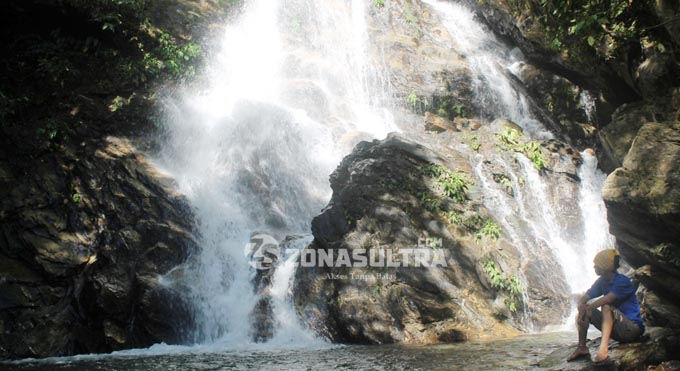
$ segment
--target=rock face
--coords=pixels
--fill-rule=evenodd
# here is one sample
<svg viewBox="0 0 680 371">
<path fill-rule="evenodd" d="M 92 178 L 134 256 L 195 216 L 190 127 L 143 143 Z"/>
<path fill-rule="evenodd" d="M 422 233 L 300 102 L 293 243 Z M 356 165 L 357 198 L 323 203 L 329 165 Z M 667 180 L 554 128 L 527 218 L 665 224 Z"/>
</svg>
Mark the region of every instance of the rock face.
<svg viewBox="0 0 680 371">
<path fill-rule="evenodd" d="M 604 370 L 678 370 L 678 361 L 665 361 L 673 358 L 680 343 L 680 339 L 675 332 L 663 328 L 653 327 L 647 329 L 643 342 L 639 343 L 622 344 L 616 343 L 611 345 L 609 350 L 610 360 L 601 364 L 595 364 L 585 357 L 573 362 L 565 362 L 566 358 L 574 351 L 573 347 L 559 349 L 538 363 L 539 370 L 589 371 Z M 591 355 L 595 354 L 600 344 L 600 338 L 587 342 Z M 649 364 L 658 366 L 653 368 Z"/>
<path fill-rule="evenodd" d="M 0 152 L 0 182 L 3 196 L 0 211 L 2 222 L 0 245 L 0 357 L 38 357 L 109 351 L 133 347 L 145 347 L 158 342 L 177 343 L 187 338 L 185 331 L 192 320 L 188 307 L 177 292 L 163 284 L 161 276 L 182 262 L 196 247 L 192 233 L 191 213 L 184 199 L 173 192 L 170 180 L 153 170 L 145 158 L 126 140 L 110 137 L 104 140 L 83 142 L 78 149 L 44 154 L 36 160 L 23 162 Z"/>
<path fill-rule="evenodd" d="M 466 157 L 461 153 L 443 158 L 431 150 L 392 133 L 384 141 L 361 142 L 331 176 L 331 186 L 334 192 L 330 203 L 312 223 L 314 240 L 306 251 L 317 256 L 327 253 L 339 260 L 345 249 L 354 262 L 353 252 L 364 251 L 369 258 L 372 250 L 403 257 L 405 249 L 424 249 L 431 259 L 423 259 L 433 264 L 436 254 L 446 263 L 435 267 L 413 266 L 392 268 L 381 265 L 364 267 L 300 266 L 296 274 L 295 303 L 304 320 L 321 334 L 335 341 L 359 343 L 431 343 L 456 341 L 487 336 L 515 334 L 523 325 L 524 315 L 540 323 L 555 323 L 568 309 L 567 287 L 563 279 L 545 280 L 545 269 L 525 266 L 518 249 L 509 242 L 503 232 L 485 234 L 481 229 L 495 224 L 490 213 L 479 200 L 480 194 L 472 182 L 474 175 Z M 470 188 L 461 195 L 451 190 L 452 185 L 440 179 L 460 179 Z M 534 290 L 527 293 L 524 284 Z"/>
<path fill-rule="evenodd" d="M 635 126 L 639 128 L 631 141 L 622 165 L 608 176 L 603 193 L 608 212 L 611 231 L 617 238 L 618 246 L 623 256 L 633 267 L 638 268 L 635 276 L 649 289 L 642 299 L 646 314 L 645 319 L 649 324 L 680 329 L 677 314 L 680 310 L 677 304 L 677 298 L 680 293 L 680 252 L 678 244 L 680 237 L 680 156 L 680 110 L 672 114 L 658 115 L 654 118 L 635 120 Z M 637 117 L 638 108 L 630 107 L 629 111 Z M 619 153 L 625 149 L 621 146 Z"/>
</svg>

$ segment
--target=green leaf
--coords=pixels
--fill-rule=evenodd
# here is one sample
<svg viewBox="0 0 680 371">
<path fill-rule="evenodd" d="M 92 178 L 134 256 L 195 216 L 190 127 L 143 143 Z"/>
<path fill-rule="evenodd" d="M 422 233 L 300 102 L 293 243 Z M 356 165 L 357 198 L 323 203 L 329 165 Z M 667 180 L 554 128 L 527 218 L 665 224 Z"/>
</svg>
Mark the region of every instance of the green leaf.
<svg viewBox="0 0 680 371">
<path fill-rule="evenodd" d="M 587 41 L 590 46 L 593 46 L 594 45 L 596 40 L 595 39 L 593 36 L 588 36 Z"/>
</svg>

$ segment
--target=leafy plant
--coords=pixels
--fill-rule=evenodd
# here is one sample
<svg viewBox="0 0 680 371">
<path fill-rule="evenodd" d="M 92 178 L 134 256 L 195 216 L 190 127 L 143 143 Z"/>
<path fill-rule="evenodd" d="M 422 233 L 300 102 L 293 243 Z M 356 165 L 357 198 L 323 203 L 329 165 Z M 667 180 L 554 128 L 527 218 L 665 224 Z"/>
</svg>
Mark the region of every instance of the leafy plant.
<svg viewBox="0 0 680 371">
<path fill-rule="evenodd" d="M 470 137 L 470 139 L 469 144 L 472 150 L 473 149 L 475 151 L 479 151 L 479 150 L 481 146 L 480 142 L 478 140 L 478 136 L 475 134 Z"/>
<path fill-rule="evenodd" d="M 498 135 L 497 133 L 498 142 L 500 147 L 506 150 L 512 150 L 521 143 L 520 142 L 523 137 L 523 135 L 520 131 L 515 128 L 509 127 L 504 127 Z"/>
<path fill-rule="evenodd" d="M 499 238 L 501 234 L 501 228 L 491 220 L 486 220 L 483 225 L 475 234 L 475 241 L 481 241 L 482 237 L 487 237 L 495 240 Z"/>
<path fill-rule="evenodd" d="M 415 108 L 419 101 L 417 94 L 414 91 L 407 96 L 407 102 L 411 107 Z"/>
<path fill-rule="evenodd" d="M 512 275 L 508 277 L 499 269 L 491 258 L 487 258 L 482 263 L 483 269 L 490 281 L 492 288 L 500 292 L 502 292 L 505 297 L 504 302 L 511 313 L 516 313 L 517 309 L 523 302 L 523 293 L 525 290 L 520 281 L 519 277 L 516 275 Z"/>
<path fill-rule="evenodd" d="M 469 217 L 468 217 L 463 220 L 463 226 L 469 231 L 475 232 L 479 230 L 483 225 L 485 221 L 485 219 L 481 216 L 477 214 L 475 214 Z"/>
<path fill-rule="evenodd" d="M 539 142 L 535 141 L 531 141 L 523 145 L 519 148 L 521 152 L 527 156 L 531 161 L 534 167 L 538 170 L 542 170 L 545 166 L 545 160 L 541 151 L 541 146 Z"/>
<path fill-rule="evenodd" d="M 467 197 L 468 186 L 468 182 L 464 175 L 459 173 L 453 173 L 449 172 L 438 178 L 443 188 L 443 193 L 447 196 L 452 199 L 456 202 L 460 202 L 464 201 Z"/>
<path fill-rule="evenodd" d="M 460 117 L 465 118 L 467 114 L 465 106 L 461 104 L 457 104 L 452 107 L 454 112 L 455 112 L 456 116 Z"/>
<path fill-rule="evenodd" d="M 545 160 L 541 151 L 541 146 L 540 142 L 534 141 L 523 143 L 524 137 L 520 131 L 514 128 L 506 127 L 497 135 L 498 141 L 497 145 L 502 149 L 505 150 L 518 152 L 523 154 L 530 159 L 536 169 L 541 171 L 545 166 Z"/>
<path fill-rule="evenodd" d="M 431 212 L 435 212 L 439 210 L 440 206 L 441 206 L 442 200 L 438 198 L 434 195 L 428 192 L 420 192 L 419 197 L 420 203 L 422 207 Z"/>
<path fill-rule="evenodd" d="M 483 261 L 483 267 L 484 271 L 489 279 L 491 283 L 492 288 L 496 289 L 500 291 L 505 289 L 505 278 L 502 272 L 496 267 L 495 262 L 491 258 L 487 258 L 487 259 Z"/>
<path fill-rule="evenodd" d="M 464 221 L 464 219 L 463 215 L 455 211 L 450 211 L 445 213 L 445 216 L 450 223 L 458 225 L 462 225 Z"/>
<path fill-rule="evenodd" d="M 385 3 L 384 5 L 384 0 L 373 0 L 374 4 L 377 8 L 381 8 L 384 7 Z"/>
<path fill-rule="evenodd" d="M 420 168 L 422 172 L 426 176 L 436 178 L 437 182 L 442 188 L 442 192 L 448 197 L 452 199 L 456 202 L 462 202 L 467 199 L 467 193 L 469 185 L 472 183 L 464 173 L 452 172 L 448 169 L 440 165 L 433 164 L 429 164 Z"/>
</svg>

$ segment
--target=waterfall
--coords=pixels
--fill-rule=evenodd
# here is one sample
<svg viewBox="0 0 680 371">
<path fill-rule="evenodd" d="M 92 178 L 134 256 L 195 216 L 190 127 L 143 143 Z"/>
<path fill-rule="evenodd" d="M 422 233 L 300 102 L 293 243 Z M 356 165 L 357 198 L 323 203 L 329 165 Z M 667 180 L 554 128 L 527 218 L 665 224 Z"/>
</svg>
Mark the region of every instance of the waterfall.
<svg viewBox="0 0 680 371">
<path fill-rule="evenodd" d="M 596 279 L 592 267 L 592 259 L 597 250 L 613 246 L 601 196 L 604 175 L 597 168 L 596 158 L 584 152 L 584 162 L 577 172 L 581 180 L 578 191 L 580 222 L 578 229 L 582 232 L 574 234 L 572 229 L 564 227 L 565 211 L 555 206 L 546 182 L 525 156 L 516 156 L 522 167 L 517 171 L 499 155 L 491 154 L 491 159 L 476 155 L 473 159 L 476 178 L 481 180 L 485 206 L 494 213 L 514 245 L 518 247 L 526 263 L 529 259 L 540 259 L 541 250 L 548 247 L 561 265 L 572 292 L 582 292 Z M 495 39 L 492 32 L 474 20 L 474 14 L 462 5 L 436 0 L 422 0 L 439 14 L 454 43 L 451 47 L 464 54 L 472 72 L 474 89 L 476 96 L 493 117 L 508 118 L 520 125 L 528 138 L 534 140 L 552 139 L 552 135 L 538 119 L 532 115 L 528 98 L 511 84 L 512 65 L 522 61 L 522 55 Z M 492 174 L 483 168 L 483 160 L 490 160 L 509 175 L 514 197 L 508 197 L 504 189 L 492 179 Z M 589 118 L 593 116 L 593 104 L 584 104 Z M 589 95 L 583 93 L 582 100 L 589 102 Z M 546 271 L 546 279 L 550 279 L 551 272 Z M 526 181 L 526 188 L 520 185 Z"/>
<path fill-rule="evenodd" d="M 388 132 L 397 130 L 392 119 L 392 98 L 387 70 L 369 59 L 366 11 L 372 0 L 332 0 L 321 2 L 298 0 L 254 0 L 247 3 L 239 19 L 224 31 L 220 52 L 205 72 L 205 86 L 176 93 L 165 100 L 162 148 L 155 162 L 177 180 L 179 190 L 188 197 L 197 218 L 200 249 L 182 270 L 184 286 L 195 308 L 196 343 L 244 344 L 254 341 L 253 313 L 260 299 L 253 283 L 257 275 L 244 252 L 253 233 L 268 235 L 277 243 L 289 235 L 303 236 L 281 255 L 271 279 L 270 294 L 274 328 L 269 343 L 286 344 L 317 341 L 298 321 L 290 296 L 298 254 L 310 240 L 310 222 L 330 199 L 328 175 L 359 140 L 384 137 Z M 572 235 L 560 227 L 561 211 L 543 207 L 551 202 L 544 181 L 527 159 L 521 157 L 519 171 L 499 156 L 491 159 L 508 172 L 515 195 L 512 201 L 483 168 L 481 155 L 473 159 L 474 170 L 484 189 L 484 201 L 526 259 L 534 259 L 538 250 L 550 248 L 561 263 L 574 291 L 580 291 L 592 276 L 590 261 L 595 251 L 611 242 L 599 193 L 603 180 L 591 155 L 584 154 L 579 197 L 583 223 L 582 234 Z M 522 58 L 498 41 L 463 6 L 434 0 L 423 0 L 439 12 L 456 45 L 450 45 L 465 54 L 474 75 L 474 92 L 493 116 L 509 118 L 521 125 L 529 139 L 549 139 L 553 136 L 531 113 L 529 99 L 512 86 L 508 66 Z"/>
<path fill-rule="evenodd" d="M 584 227 L 582 239 L 580 258 L 580 264 L 592 268 L 571 286 L 574 292 L 583 292 L 587 290 L 596 278 L 592 265 L 595 254 L 600 250 L 615 247 L 615 238 L 609 232 L 606 208 L 601 195 L 606 177 L 604 173 L 597 168 L 597 158 L 587 151 L 583 151 L 581 155 L 584 161 L 579 170 L 580 183 L 579 194 L 579 206 L 582 213 Z"/>
<path fill-rule="evenodd" d="M 475 98 L 481 102 L 480 106 L 494 117 L 505 117 L 517 123 L 535 139 L 548 139 L 553 138 L 552 133 L 546 129 L 544 125 L 531 114 L 529 99 L 516 89 L 508 76 L 510 72 L 509 67 L 518 60 L 521 56 L 496 39 L 491 31 L 474 19 L 474 14 L 462 5 L 438 0 L 422 0 L 429 5 L 441 16 L 443 24 L 449 32 L 455 45 L 450 45 L 458 52 L 464 55 L 474 75 L 473 84 Z"/>
<path fill-rule="evenodd" d="M 345 153 L 361 139 L 381 138 L 394 129 L 390 116 L 384 107 L 390 97 L 382 70 L 369 65 L 366 49 L 367 39 L 363 1 L 326 1 L 322 3 L 299 0 L 254 0 L 246 5 L 240 18 L 223 33 L 221 51 L 206 71 L 206 86 L 181 92 L 166 100 L 162 149 L 156 162 L 177 180 L 181 192 L 187 195 L 197 218 L 200 250 L 184 270 L 184 280 L 195 308 L 197 328 L 195 342 L 242 344 L 253 340 L 252 314 L 258 298 L 252 286 L 256 273 L 243 253 L 252 233 L 264 233 L 279 241 L 289 234 L 309 235 L 311 221 L 331 198 L 328 177 Z M 272 342 L 284 343 L 302 339 L 300 326 L 289 303 L 296 253 L 285 254 L 272 278 L 271 292 L 275 326 Z"/>
</svg>

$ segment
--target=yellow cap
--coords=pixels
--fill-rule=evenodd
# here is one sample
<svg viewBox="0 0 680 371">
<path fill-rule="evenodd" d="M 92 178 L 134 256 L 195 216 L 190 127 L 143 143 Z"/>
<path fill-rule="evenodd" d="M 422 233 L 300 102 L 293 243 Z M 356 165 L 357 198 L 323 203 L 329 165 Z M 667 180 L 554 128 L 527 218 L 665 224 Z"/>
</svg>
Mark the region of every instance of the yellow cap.
<svg viewBox="0 0 680 371">
<path fill-rule="evenodd" d="M 615 263 L 615 259 L 619 254 L 618 250 L 612 249 L 603 250 L 598 252 L 594 259 L 594 265 L 605 271 L 616 271 Z"/>
</svg>

